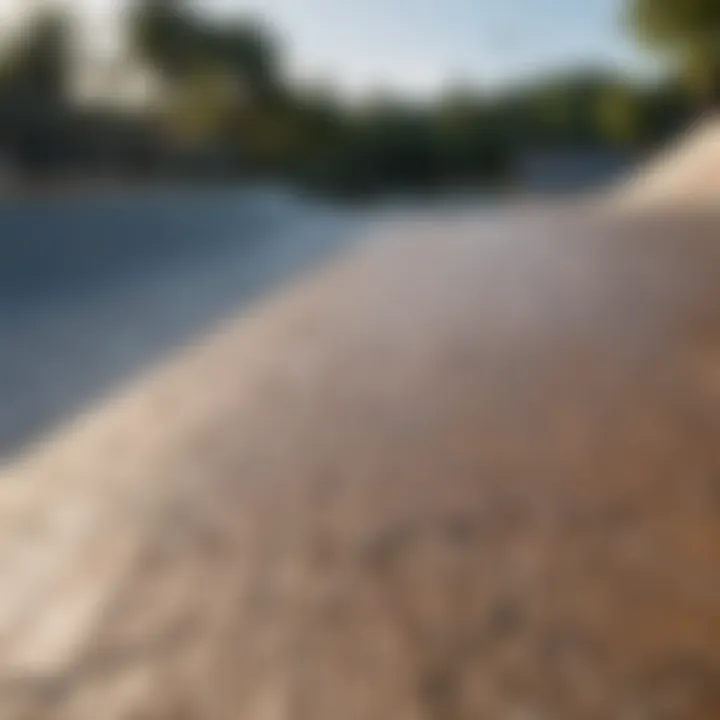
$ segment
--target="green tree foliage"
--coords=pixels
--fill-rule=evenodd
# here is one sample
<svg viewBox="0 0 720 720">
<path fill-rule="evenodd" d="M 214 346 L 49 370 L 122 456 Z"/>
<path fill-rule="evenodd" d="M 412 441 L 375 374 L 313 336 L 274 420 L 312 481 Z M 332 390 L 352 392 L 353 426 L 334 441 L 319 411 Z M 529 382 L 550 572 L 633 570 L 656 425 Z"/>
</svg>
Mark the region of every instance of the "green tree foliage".
<svg viewBox="0 0 720 720">
<path fill-rule="evenodd" d="M 217 21 L 200 14 L 197 3 L 191 4 L 185 0 L 138 0 L 130 17 L 130 39 L 137 56 L 160 75 L 164 82 L 166 98 L 163 116 L 169 135 L 178 146 L 192 148 L 194 153 L 203 148 L 217 152 L 221 147 L 231 164 L 242 164 L 245 171 L 262 166 L 278 166 L 277 156 L 288 153 L 290 129 L 278 110 L 284 93 L 278 45 L 266 30 L 251 20 Z"/>
<path fill-rule="evenodd" d="M 254 100 L 259 99 L 266 100 L 277 95 L 280 85 L 280 61 L 278 47 L 265 28 L 250 20 L 230 22 L 212 22 L 197 12 L 196 7 L 182 0 L 141 0 L 135 5 L 130 22 L 130 34 L 132 45 L 139 57 L 162 74 L 170 85 L 187 85 L 203 74 L 214 74 L 234 83 L 238 93 Z"/>
<path fill-rule="evenodd" d="M 601 140 L 610 145 L 618 145 L 624 147 L 631 147 L 641 142 L 644 134 L 644 122 L 643 99 L 637 91 L 625 84 L 616 83 L 607 85 L 598 95 L 594 112 L 596 119 L 598 132 Z"/>
<path fill-rule="evenodd" d="M 201 60 L 201 33 L 198 27 L 199 19 L 185 0 L 139 0 L 133 8 L 129 24 L 129 32 L 132 49 L 143 61 L 161 73 L 166 82 L 183 82 L 194 72 Z"/>
<path fill-rule="evenodd" d="M 22 167 L 38 171 L 64 164 L 126 173 L 140 171 L 201 176 L 208 170 L 252 178 L 270 175 L 337 192 L 370 192 L 410 188 L 431 189 L 497 184 L 507 181 L 525 156 L 541 151 L 636 150 L 665 139 L 687 119 L 687 108 L 677 79 L 648 87 L 608 73 L 578 70 L 483 95 L 471 87 L 455 87 L 436 100 L 409 103 L 385 94 L 360 107 L 344 105 L 330 90 L 309 92 L 293 86 L 283 71 L 282 48 L 272 33 L 249 18 L 223 19 L 203 12 L 202 0 L 135 0 L 127 19 L 133 65 L 161 80 L 152 105 L 141 112 L 121 107 L 78 107 L 68 93 L 70 60 L 74 50 L 65 16 L 58 11 L 41 11 L 6 49 L 0 65 L 0 152 L 16 155 Z M 711 25 L 720 0 L 632 0 L 634 22 L 644 36 L 676 55 L 688 66 L 716 67 L 714 37 L 699 25 Z M 699 63 L 698 59 L 712 56 L 714 63 Z"/>
<path fill-rule="evenodd" d="M 629 10 L 629 21 L 638 38 L 651 48 L 662 52 L 681 67 L 691 85 L 709 102 L 716 104 L 720 99 L 720 0 L 631 0 Z"/>
<path fill-rule="evenodd" d="M 0 141 L 6 148 L 12 148 L 15 158 L 29 173 L 44 172 L 59 161 L 67 142 L 68 87 L 72 45 L 67 17 L 60 10 L 48 9 L 40 13 L 31 21 L 5 50 L 0 71 Z"/>
<path fill-rule="evenodd" d="M 2 68 L 2 82 L 4 87 L 12 90 L 20 97 L 44 103 L 63 103 L 67 94 L 71 46 L 68 22 L 64 14 L 57 10 L 46 10 L 36 16 L 15 42 L 7 49 Z"/>
</svg>

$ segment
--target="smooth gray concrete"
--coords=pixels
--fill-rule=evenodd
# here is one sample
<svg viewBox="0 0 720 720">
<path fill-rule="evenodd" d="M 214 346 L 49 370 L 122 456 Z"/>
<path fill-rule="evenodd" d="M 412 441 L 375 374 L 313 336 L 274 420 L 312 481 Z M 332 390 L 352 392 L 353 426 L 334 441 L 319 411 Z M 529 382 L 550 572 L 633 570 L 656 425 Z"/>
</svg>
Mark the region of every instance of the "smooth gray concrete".
<svg viewBox="0 0 720 720">
<path fill-rule="evenodd" d="M 130 193 L 84 198 L 7 201 L 0 206 L 0 458 L 10 458 L 95 404 L 181 347 L 199 340 L 212 326 L 343 250 L 362 235 L 370 223 L 370 212 L 344 210 L 297 199 L 278 191 L 190 190 L 149 194 Z"/>
</svg>

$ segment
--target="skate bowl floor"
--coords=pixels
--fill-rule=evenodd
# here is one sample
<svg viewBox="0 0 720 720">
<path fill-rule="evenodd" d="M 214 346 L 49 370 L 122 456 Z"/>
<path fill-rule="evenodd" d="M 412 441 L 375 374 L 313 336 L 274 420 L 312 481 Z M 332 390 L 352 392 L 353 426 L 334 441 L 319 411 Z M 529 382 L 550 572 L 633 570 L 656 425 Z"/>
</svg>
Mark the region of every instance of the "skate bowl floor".
<svg viewBox="0 0 720 720">
<path fill-rule="evenodd" d="M 545 718 L 718 718 L 720 707 L 720 218 L 714 212 L 625 214 L 547 206 L 408 222 L 215 331 L 206 342 L 139 380 L 106 405 L 61 430 L 47 445 L 6 468 L 0 487 L 0 717 L 63 720 L 197 720 Z"/>
</svg>

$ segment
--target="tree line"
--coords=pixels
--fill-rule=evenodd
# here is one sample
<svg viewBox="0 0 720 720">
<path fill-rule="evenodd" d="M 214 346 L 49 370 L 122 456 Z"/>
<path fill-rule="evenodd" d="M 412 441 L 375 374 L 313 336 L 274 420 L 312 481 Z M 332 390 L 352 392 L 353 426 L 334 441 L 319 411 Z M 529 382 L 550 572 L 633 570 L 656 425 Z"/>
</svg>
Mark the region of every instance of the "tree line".
<svg viewBox="0 0 720 720">
<path fill-rule="evenodd" d="M 530 152 L 551 151 L 642 152 L 664 141 L 697 114 L 699 99 L 710 104 L 718 97 L 720 52 L 714 40 L 720 25 L 720 3 L 716 0 L 635 0 L 628 5 L 628 19 L 641 39 L 666 52 L 671 59 L 663 79 L 648 83 L 600 70 L 580 69 L 485 94 L 471 87 L 454 87 L 433 100 L 412 102 L 384 94 L 350 107 L 331 92 L 294 87 L 285 71 L 283 45 L 266 26 L 246 18 L 216 21 L 188 0 L 137 0 L 127 15 L 128 57 L 155 80 L 153 93 L 142 106 L 81 101 L 73 93 L 75 45 L 69 19 L 58 9 L 39 12 L 19 36 L 6 44 L 0 67 L 0 152 L 17 174 L 33 178 L 107 175 L 123 178 L 283 178 L 325 191 L 359 193 L 398 188 L 438 188 L 511 184 L 520 160 Z"/>
</svg>

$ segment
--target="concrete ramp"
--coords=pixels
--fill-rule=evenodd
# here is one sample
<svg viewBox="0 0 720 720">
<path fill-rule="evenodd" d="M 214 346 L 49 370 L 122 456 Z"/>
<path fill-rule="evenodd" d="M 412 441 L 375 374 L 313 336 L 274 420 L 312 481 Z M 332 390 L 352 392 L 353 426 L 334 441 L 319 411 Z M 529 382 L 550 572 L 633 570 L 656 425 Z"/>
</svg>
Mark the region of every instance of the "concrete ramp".
<svg viewBox="0 0 720 720">
<path fill-rule="evenodd" d="M 64 432 L 43 450 L 7 469 L 0 486 L 0 717 L 64 720 L 264 720 L 689 718 L 709 720 L 720 716 L 720 251 L 717 216 L 658 216 L 629 219 L 530 210 L 411 224 L 257 310 Z"/>
<path fill-rule="evenodd" d="M 720 203 L 720 117 L 713 116 L 700 121 L 637 173 L 629 182 L 619 185 L 612 195 L 624 206 L 639 208 L 650 208 L 665 204 L 679 209 Z"/>
</svg>

